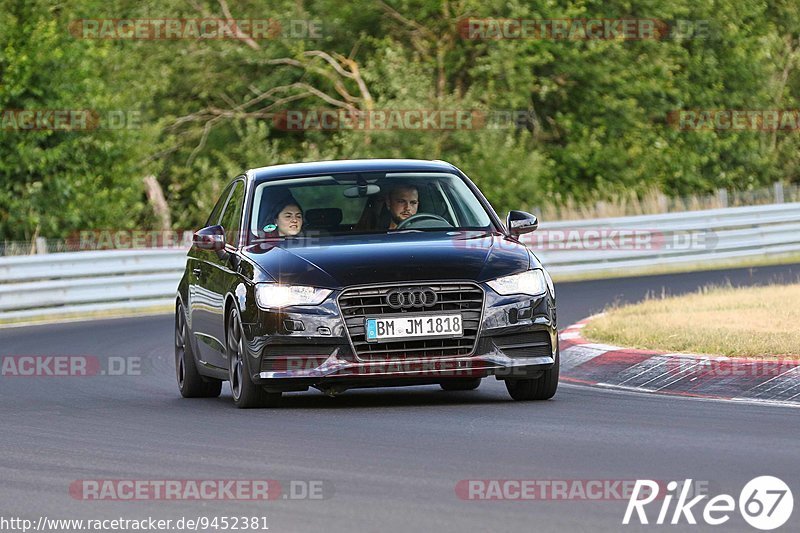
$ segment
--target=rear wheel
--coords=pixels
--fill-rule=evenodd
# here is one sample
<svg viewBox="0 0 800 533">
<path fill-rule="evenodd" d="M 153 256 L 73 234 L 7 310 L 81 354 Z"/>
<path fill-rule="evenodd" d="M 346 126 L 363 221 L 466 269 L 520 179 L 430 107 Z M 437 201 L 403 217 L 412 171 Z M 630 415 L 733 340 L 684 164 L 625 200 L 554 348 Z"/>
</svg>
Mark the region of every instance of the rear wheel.
<svg viewBox="0 0 800 533">
<path fill-rule="evenodd" d="M 182 396 L 186 398 L 207 398 L 218 397 L 221 392 L 222 381 L 204 377 L 198 372 L 189 340 L 188 328 L 186 322 L 184 309 L 182 304 L 177 305 L 175 317 L 175 337 L 174 342 L 176 375 L 178 386 Z"/>
<path fill-rule="evenodd" d="M 229 364 L 229 378 L 234 404 L 239 408 L 253 408 L 275 406 L 281 398 L 281 392 L 274 393 L 268 392 L 253 382 L 249 370 L 249 361 L 245 349 L 241 326 L 236 309 L 231 309 L 228 322 L 227 343 L 227 353 Z"/>
<path fill-rule="evenodd" d="M 554 366 L 549 369 L 544 371 L 541 377 L 534 379 L 517 379 L 513 380 L 509 379 L 505 380 L 506 387 L 511 397 L 515 400 L 523 401 L 536 400 L 546 400 L 551 398 L 555 395 L 558 385 L 560 361 L 560 355 L 557 350 Z"/>
<path fill-rule="evenodd" d="M 481 382 L 481 378 L 461 378 L 441 382 L 440 387 L 446 391 L 467 391 L 477 389 Z"/>
</svg>

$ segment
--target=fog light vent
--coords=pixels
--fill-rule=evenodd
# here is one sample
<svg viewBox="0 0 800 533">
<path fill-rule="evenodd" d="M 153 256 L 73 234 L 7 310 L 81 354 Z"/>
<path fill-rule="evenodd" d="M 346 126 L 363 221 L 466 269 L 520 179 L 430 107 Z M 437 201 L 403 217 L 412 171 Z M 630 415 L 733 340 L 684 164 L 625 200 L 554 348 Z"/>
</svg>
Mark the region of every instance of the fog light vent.
<svg viewBox="0 0 800 533">
<path fill-rule="evenodd" d="M 284 327 L 288 332 L 304 331 L 305 327 L 303 322 L 299 320 L 288 319 L 284 319 Z"/>
</svg>

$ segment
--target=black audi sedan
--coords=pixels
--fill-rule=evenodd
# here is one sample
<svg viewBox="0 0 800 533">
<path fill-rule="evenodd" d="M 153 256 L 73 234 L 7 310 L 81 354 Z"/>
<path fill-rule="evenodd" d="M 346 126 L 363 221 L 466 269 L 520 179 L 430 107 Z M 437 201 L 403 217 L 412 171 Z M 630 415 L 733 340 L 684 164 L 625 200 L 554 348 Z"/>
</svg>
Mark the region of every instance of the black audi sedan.
<svg viewBox="0 0 800 533">
<path fill-rule="evenodd" d="M 229 381 L 235 405 L 242 408 L 278 405 L 282 393 L 316 388 L 332 396 L 351 388 L 437 384 L 446 390 L 473 390 L 489 375 L 503 381 L 514 400 L 543 400 L 553 397 L 558 386 L 559 360 L 555 297 L 552 280 L 533 253 L 517 239 L 538 227 L 536 216 L 520 211 L 510 211 L 504 224 L 475 184 L 455 166 L 441 161 L 401 160 L 348 160 L 279 165 L 249 170 L 233 180 L 224 190 L 202 230 L 196 231 L 177 293 L 175 317 L 175 357 L 178 386 L 183 397 L 218 397 L 223 381 Z"/>
</svg>

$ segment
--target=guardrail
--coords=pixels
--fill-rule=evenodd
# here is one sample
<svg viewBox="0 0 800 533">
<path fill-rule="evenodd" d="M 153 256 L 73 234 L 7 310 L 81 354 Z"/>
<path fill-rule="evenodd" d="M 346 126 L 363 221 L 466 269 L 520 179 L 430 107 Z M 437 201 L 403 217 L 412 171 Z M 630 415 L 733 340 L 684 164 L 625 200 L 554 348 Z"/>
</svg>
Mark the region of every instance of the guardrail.
<svg viewBox="0 0 800 533">
<path fill-rule="evenodd" d="M 543 222 L 539 230 L 522 237 L 554 275 L 584 275 L 670 264 L 691 266 L 709 261 L 761 257 L 800 252 L 800 203 L 792 203 L 665 214 L 577 221 Z M 178 281 L 185 265 L 186 249 L 141 249 L 137 250 L 73 252 L 26 256 L 0 257 L 0 319 L 22 320 L 57 314 L 131 310 L 172 305 Z"/>
<path fill-rule="evenodd" d="M 93 251 L 6 257 L 0 258 L 0 318 L 16 320 L 58 314 L 111 311 L 117 309 L 132 310 L 173 305 L 177 285 L 185 265 L 186 249 L 140 249 L 120 251 Z"/>
<path fill-rule="evenodd" d="M 523 241 L 530 246 L 553 274 L 594 274 L 620 269 L 636 269 L 662 265 L 681 265 L 692 266 L 706 262 L 773 256 L 800 252 L 800 202 L 759 206 L 729 208 L 677 213 L 588 220 L 583 221 L 543 222 L 539 231 L 523 236 Z"/>
</svg>

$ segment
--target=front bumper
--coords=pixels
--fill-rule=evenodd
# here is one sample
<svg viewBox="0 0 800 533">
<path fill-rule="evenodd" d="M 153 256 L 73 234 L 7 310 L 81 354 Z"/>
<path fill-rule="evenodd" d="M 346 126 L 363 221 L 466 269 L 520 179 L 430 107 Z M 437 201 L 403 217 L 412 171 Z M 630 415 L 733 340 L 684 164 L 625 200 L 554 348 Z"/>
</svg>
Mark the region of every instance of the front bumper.
<svg viewBox="0 0 800 533">
<path fill-rule="evenodd" d="M 260 380 L 269 380 L 303 378 L 370 378 L 427 377 L 450 378 L 485 377 L 493 374 L 501 378 L 512 377 L 529 377 L 553 366 L 555 359 L 551 356 L 542 356 L 526 358 L 511 358 L 501 353 L 481 356 L 470 356 L 458 358 L 445 358 L 404 360 L 400 359 L 377 362 L 355 362 L 339 359 L 335 353 L 320 363 L 316 358 L 294 358 L 285 370 L 262 371 L 257 375 Z M 304 366 L 312 368 L 295 368 Z"/>
<path fill-rule="evenodd" d="M 473 350 L 467 355 L 426 357 L 411 353 L 403 353 L 377 360 L 364 360 L 356 355 L 334 297 L 314 308 L 273 311 L 259 310 L 257 322 L 245 324 L 245 335 L 250 354 L 252 380 L 272 391 L 304 390 L 312 386 L 325 390 L 343 390 L 347 388 L 435 383 L 450 379 L 481 378 L 494 375 L 499 379 L 535 378 L 554 365 L 557 357 L 558 342 L 555 301 L 549 293 L 539 297 L 519 296 L 500 296 L 486 288 L 479 334 Z M 298 322 L 303 324 L 303 331 L 290 331 Z"/>
</svg>

